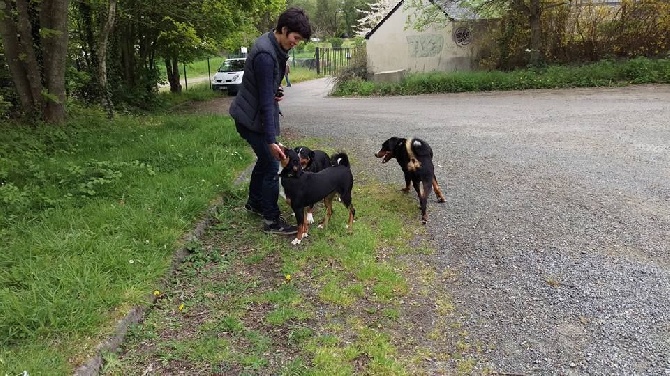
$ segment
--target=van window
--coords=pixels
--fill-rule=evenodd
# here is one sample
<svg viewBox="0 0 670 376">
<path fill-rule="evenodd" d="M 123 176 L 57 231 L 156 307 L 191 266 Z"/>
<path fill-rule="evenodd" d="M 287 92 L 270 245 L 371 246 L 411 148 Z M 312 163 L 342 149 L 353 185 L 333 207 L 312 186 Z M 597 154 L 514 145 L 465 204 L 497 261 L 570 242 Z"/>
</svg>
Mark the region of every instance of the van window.
<svg viewBox="0 0 670 376">
<path fill-rule="evenodd" d="M 244 69 L 245 60 L 226 60 L 220 67 L 218 70 L 220 72 L 228 72 L 243 71 Z"/>
</svg>

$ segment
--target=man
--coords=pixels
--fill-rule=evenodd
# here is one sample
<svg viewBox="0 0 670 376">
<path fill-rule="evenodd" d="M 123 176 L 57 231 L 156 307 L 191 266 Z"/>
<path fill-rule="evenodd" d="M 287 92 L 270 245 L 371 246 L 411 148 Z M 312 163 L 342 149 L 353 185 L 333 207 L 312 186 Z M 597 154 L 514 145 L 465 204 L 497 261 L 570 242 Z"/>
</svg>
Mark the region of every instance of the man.
<svg viewBox="0 0 670 376">
<path fill-rule="evenodd" d="M 288 59 L 288 51 L 302 41 L 311 38 L 311 27 L 308 17 L 301 8 L 289 8 L 279 16 L 275 30 L 262 35 L 255 41 L 246 58 L 243 81 L 229 111 L 235 122 L 238 133 L 249 143 L 258 158 L 251 174 L 248 199 L 245 208 L 251 212 L 262 215 L 265 232 L 291 235 L 297 233 L 296 226 L 288 225 L 280 215 L 280 210 L 277 202 L 279 197 L 279 181 L 278 177 L 279 161 L 285 157 L 277 138 L 280 132 L 279 121 L 280 112 L 278 102 L 282 100 L 283 92 L 281 85 Z"/>
<path fill-rule="evenodd" d="M 286 86 L 289 87 L 291 87 L 291 83 L 289 79 L 290 67 L 290 62 L 287 62 L 286 66 L 285 75 Z"/>
</svg>

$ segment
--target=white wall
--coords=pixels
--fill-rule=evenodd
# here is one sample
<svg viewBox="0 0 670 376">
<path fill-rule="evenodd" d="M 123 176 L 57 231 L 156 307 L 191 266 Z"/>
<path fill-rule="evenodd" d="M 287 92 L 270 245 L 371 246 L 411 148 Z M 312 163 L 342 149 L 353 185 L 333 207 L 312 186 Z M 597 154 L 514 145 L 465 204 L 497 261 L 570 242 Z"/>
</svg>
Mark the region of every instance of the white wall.
<svg viewBox="0 0 670 376">
<path fill-rule="evenodd" d="M 411 73 L 418 72 L 441 71 L 472 70 L 474 50 L 473 44 L 462 46 L 457 45 L 452 36 L 454 27 L 454 22 L 448 22 L 446 28 L 440 28 L 432 27 L 421 33 L 411 28 L 404 29 L 408 14 L 407 4 L 404 4 L 393 14 L 371 35 L 366 44 L 368 69 L 371 74 L 387 71 L 404 70 Z"/>
</svg>

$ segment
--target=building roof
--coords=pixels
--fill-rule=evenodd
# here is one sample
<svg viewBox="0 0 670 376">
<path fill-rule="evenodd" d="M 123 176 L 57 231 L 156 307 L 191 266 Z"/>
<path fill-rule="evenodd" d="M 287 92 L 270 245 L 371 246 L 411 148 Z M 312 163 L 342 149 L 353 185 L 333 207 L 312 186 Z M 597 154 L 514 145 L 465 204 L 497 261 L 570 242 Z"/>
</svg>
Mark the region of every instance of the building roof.
<svg viewBox="0 0 670 376">
<path fill-rule="evenodd" d="M 480 19 L 480 17 L 474 12 L 464 7 L 460 6 L 457 0 L 427 0 L 431 3 L 439 7 L 444 13 L 446 18 L 451 21 Z M 365 39 L 369 39 L 384 23 L 388 19 L 404 4 L 404 0 L 401 0 L 365 35 Z"/>
</svg>

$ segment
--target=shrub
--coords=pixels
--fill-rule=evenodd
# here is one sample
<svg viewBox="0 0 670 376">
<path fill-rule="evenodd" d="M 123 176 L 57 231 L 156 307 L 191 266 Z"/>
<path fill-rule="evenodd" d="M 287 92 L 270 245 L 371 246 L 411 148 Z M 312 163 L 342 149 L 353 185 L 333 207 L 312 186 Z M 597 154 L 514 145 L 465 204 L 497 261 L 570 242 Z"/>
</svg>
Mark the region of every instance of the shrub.
<svg viewBox="0 0 670 376">
<path fill-rule="evenodd" d="M 348 81 L 362 81 L 368 79 L 367 62 L 367 56 L 365 46 L 360 46 L 351 49 L 352 53 L 350 62 L 347 66 L 337 71 L 334 77 L 335 86 Z"/>
</svg>

